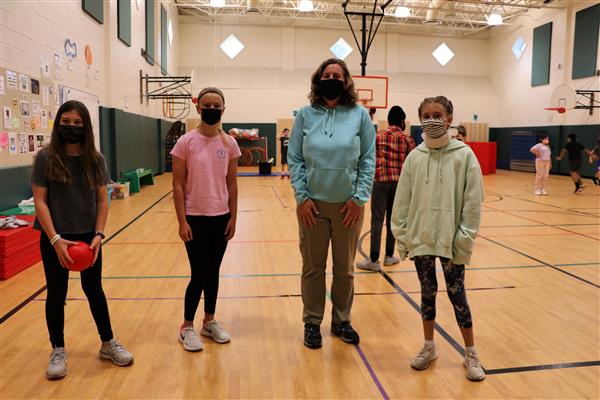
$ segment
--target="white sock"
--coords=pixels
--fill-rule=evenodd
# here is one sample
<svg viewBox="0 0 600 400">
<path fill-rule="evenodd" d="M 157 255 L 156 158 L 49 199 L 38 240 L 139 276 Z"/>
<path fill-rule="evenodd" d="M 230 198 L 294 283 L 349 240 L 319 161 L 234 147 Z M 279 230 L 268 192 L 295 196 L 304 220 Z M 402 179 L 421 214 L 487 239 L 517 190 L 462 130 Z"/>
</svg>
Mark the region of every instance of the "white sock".
<svg viewBox="0 0 600 400">
<path fill-rule="evenodd" d="M 474 346 L 466 346 L 466 354 L 473 353 L 477 354 L 476 347 Z"/>
<path fill-rule="evenodd" d="M 434 340 L 425 340 L 424 343 L 424 345 L 428 347 L 432 347 L 435 348 L 435 344 Z"/>
</svg>

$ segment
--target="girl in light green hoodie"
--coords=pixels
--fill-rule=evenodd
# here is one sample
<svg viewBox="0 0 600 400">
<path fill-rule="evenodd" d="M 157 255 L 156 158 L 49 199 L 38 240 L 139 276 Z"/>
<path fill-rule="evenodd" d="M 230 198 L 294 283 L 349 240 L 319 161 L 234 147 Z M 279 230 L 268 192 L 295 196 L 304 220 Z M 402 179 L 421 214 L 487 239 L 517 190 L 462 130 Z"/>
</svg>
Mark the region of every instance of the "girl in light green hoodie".
<svg viewBox="0 0 600 400">
<path fill-rule="evenodd" d="M 408 255 L 415 263 L 421 287 L 421 309 L 425 344 L 411 365 L 414 369 L 425 370 L 437 356 L 433 339 L 436 312 L 435 303 L 437 288 L 435 260 L 439 256 L 443 270 L 449 297 L 453 305 L 456 318 L 465 342 L 466 351 L 464 363 L 469 380 L 479 381 L 485 379 L 485 373 L 479 362 L 474 343 L 471 315 L 466 296 L 464 285 L 465 264 L 469 263 L 475 238 L 479 229 L 483 196 L 481 169 L 473 151 L 463 142 L 451 139 L 447 132 L 453 118 L 453 105 L 446 97 L 425 98 L 418 109 L 423 131 L 423 142 L 406 158 L 399 181 L 393 206 L 391 228 L 396 239 L 400 256 L 403 261 Z"/>
</svg>

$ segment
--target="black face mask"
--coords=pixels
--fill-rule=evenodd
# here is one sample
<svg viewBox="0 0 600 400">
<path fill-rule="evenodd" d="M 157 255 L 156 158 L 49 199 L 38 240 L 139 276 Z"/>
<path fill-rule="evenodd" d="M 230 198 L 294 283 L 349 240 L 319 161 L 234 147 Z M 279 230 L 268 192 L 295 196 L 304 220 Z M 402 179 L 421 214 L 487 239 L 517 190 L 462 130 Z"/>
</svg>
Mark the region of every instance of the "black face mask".
<svg viewBox="0 0 600 400">
<path fill-rule="evenodd" d="M 342 94 L 344 87 L 344 82 L 340 80 L 336 79 L 323 79 L 318 82 L 318 87 L 319 91 L 324 98 L 328 100 L 333 100 L 337 98 Z"/>
<path fill-rule="evenodd" d="M 83 126 L 63 125 L 59 125 L 57 129 L 57 133 L 59 138 L 64 142 L 70 144 L 82 143 L 85 138 L 85 131 Z"/>
<path fill-rule="evenodd" d="M 206 123 L 208 125 L 213 125 L 217 124 L 220 120 L 221 119 L 222 111 L 221 109 L 211 108 L 204 108 L 202 109 L 201 110 L 201 115 L 202 121 Z"/>
</svg>

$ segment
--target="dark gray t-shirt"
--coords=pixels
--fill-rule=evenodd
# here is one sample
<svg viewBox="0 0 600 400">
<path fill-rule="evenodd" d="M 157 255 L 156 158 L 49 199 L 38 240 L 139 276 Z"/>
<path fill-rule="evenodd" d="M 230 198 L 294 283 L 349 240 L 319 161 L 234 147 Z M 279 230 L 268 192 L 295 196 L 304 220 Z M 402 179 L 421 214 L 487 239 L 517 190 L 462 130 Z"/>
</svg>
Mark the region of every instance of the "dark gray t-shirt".
<svg viewBox="0 0 600 400">
<path fill-rule="evenodd" d="M 65 165 L 71 174 L 71 183 L 66 183 L 50 180 L 45 173 L 48 156 L 46 149 L 41 149 L 34 160 L 31 183 L 47 188 L 47 202 L 56 232 L 60 234 L 73 234 L 95 232 L 97 210 L 96 203 L 96 190 L 86 186 L 83 177 L 83 168 L 80 157 L 65 156 Z M 34 228 L 40 230 L 44 230 L 36 217 Z M 109 184 L 109 174 L 106 170 L 106 179 Z M 107 167 L 104 159 L 101 155 L 103 166 Z"/>
</svg>

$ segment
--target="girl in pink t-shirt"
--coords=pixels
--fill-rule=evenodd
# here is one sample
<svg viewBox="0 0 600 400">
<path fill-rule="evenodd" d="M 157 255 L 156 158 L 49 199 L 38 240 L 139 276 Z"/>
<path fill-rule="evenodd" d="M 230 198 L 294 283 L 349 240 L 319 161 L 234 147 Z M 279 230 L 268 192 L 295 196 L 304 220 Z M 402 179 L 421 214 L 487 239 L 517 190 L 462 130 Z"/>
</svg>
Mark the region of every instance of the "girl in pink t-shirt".
<svg viewBox="0 0 600 400">
<path fill-rule="evenodd" d="M 545 184 L 547 181 L 549 176 L 549 172 L 551 168 L 551 151 L 549 145 L 549 137 L 546 135 L 541 138 L 541 142 L 531 147 L 530 152 L 536 156 L 535 164 L 536 172 L 535 182 L 534 187 L 535 185 L 534 195 L 546 195 L 548 194 L 545 189 Z"/>
<path fill-rule="evenodd" d="M 173 195 L 179 227 L 179 235 L 185 243 L 191 269 L 191 278 L 185 294 L 184 319 L 179 335 L 179 341 L 187 351 L 202 351 L 202 343 L 192 325 L 203 291 L 204 293 L 204 317 L 201 335 L 211 337 L 216 343 L 226 343 L 230 341 L 230 337 L 220 324 L 214 319 L 219 281 L 219 270 L 228 242 L 235 234 L 237 211 L 237 159 L 241 153 L 236 141 L 220 129 L 220 122 L 224 107 L 224 95 L 218 88 L 207 87 L 201 91 L 197 99 L 197 110 L 201 117 L 201 125 L 180 138 L 171 152 L 173 159 Z"/>
</svg>

